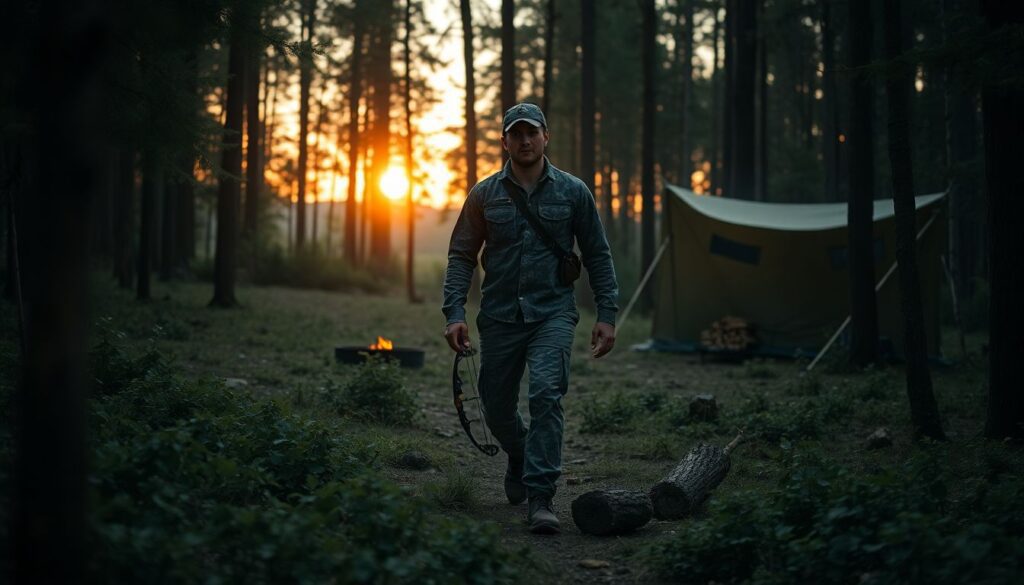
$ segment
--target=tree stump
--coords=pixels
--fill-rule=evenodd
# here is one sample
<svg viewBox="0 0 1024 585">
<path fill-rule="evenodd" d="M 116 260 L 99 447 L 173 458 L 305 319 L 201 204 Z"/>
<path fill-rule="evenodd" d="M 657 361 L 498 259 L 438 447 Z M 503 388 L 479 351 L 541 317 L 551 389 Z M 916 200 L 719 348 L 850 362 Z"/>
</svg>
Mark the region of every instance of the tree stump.
<svg viewBox="0 0 1024 585">
<path fill-rule="evenodd" d="M 594 535 L 603 535 L 620 534 L 632 531 L 646 524 L 650 519 L 653 512 L 651 500 L 646 493 L 628 490 L 596 490 L 581 495 L 572 502 L 571 508 L 573 520 L 582 532 Z"/>
<path fill-rule="evenodd" d="M 656 518 L 664 520 L 680 519 L 691 513 L 706 500 L 711 490 L 718 486 L 728 473 L 731 464 L 729 454 L 740 441 L 743 436 L 742 432 L 724 448 L 708 444 L 701 444 L 693 448 L 669 474 L 666 478 L 654 485 L 649 493 L 653 508 L 653 513 Z"/>
<path fill-rule="evenodd" d="M 714 421 L 718 415 L 718 406 L 715 397 L 711 394 L 698 394 L 692 398 L 689 404 L 689 417 L 693 420 L 707 422 Z"/>
</svg>

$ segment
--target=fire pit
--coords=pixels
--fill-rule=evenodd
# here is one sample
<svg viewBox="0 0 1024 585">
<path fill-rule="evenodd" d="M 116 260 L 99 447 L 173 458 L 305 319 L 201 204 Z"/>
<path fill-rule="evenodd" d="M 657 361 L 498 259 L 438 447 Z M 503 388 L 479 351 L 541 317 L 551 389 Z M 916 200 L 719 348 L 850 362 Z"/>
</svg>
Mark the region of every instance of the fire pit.
<svg viewBox="0 0 1024 585">
<path fill-rule="evenodd" d="M 400 367 L 413 368 L 423 368 L 425 351 L 415 348 L 396 348 L 391 340 L 378 336 L 378 341 L 368 347 L 364 346 L 344 346 L 335 348 L 335 356 L 338 363 L 351 364 L 362 364 L 372 355 L 381 355 L 389 359 L 398 360 Z"/>
</svg>

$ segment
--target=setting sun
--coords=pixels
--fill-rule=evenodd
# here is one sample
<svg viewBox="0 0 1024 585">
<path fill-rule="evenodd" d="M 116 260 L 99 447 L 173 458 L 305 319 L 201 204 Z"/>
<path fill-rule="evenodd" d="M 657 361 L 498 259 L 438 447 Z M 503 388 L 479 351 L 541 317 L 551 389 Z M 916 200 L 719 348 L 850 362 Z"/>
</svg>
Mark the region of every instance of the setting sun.
<svg viewBox="0 0 1024 585">
<path fill-rule="evenodd" d="M 388 170 L 381 176 L 379 183 L 380 189 L 387 198 L 394 201 L 400 201 L 406 196 L 409 184 L 403 169 L 395 166 L 389 166 Z"/>
</svg>

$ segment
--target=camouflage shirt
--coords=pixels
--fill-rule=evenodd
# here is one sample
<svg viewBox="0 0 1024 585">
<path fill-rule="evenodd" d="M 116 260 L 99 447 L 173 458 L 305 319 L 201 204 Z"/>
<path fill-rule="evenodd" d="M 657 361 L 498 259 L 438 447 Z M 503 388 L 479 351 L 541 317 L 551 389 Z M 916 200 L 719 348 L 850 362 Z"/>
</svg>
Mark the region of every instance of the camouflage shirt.
<svg viewBox="0 0 1024 585">
<path fill-rule="evenodd" d="M 480 248 L 484 246 L 481 260 L 485 275 L 482 286 L 481 312 L 498 321 L 513 323 L 521 319 L 527 323 L 540 321 L 571 308 L 575 308 L 573 286 L 559 284 L 557 273 L 558 259 L 535 233 L 506 190 L 517 189 L 531 210 L 557 242 L 568 251 L 576 241 L 593 290 L 598 321 L 614 325 L 617 306 L 618 288 L 608 241 L 600 220 L 593 195 L 581 180 L 554 167 L 545 156 L 544 169 L 533 192 L 528 194 L 515 180 L 508 162 L 501 171 L 481 181 L 471 189 L 453 231 L 449 249 L 442 310 L 449 324 L 466 321 L 464 306 Z"/>
</svg>

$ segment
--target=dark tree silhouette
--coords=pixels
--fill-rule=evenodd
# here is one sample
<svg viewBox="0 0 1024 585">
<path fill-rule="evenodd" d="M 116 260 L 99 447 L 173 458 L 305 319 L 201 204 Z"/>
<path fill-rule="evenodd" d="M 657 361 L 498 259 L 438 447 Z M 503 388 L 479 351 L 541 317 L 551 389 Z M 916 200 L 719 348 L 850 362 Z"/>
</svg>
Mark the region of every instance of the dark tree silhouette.
<svg viewBox="0 0 1024 585">
<path fill-rule="evenodd" d="M 466 84 L 465 95 L 465 110 L 466 126 L 465 133 L 467 178 L 466 191 L 472 188 L 477 182 L 477 125 L 475 109 L 476 96 L 475 91 L 472 15 L 469 0 L 460 0 L 460 7 L 463 36 L 463 52 Z"/>
<path fill-rule="evenodd" d="M 359 108 L 362 97 L 362 59 L 364 31 L 362 1 L 356 0 L 353 7 L 353 48 L 351 62 L 352 75 L 349 96 L 349 147 L 348 151 L 349 169 L 349 179 L 345 215 L 344 242 L 344 252 L 346 260 L 353 265 L 358 263 L 356 230 L 357 222 L 357 180 L 360 145 Z"/>
<path fill-rule="evenodd" d="M 1024 153 L 1019 144 L 1024 128 L 1024 92 L 1014 78 L 1019 79 L 1021 65 L 1017 62 L 1007 66 L 1014 68 L 1011 76 L 1001 69 L 999 78 L 987 80 L 982 89 L 983 127 L 985 147 L 985 175 L 988 197 L 990 273 L 991 298 L 990 302 L 989 399 L 985 435 L 991 438 L 1024 437 L 1024 394 L 1021 390 L 1019 371 L 1021 357 L 1024 353 L 1024 309 L 1019 300 L 1020 291 L 1024 289 L 1024 239 L 1020 235 L 1019 219 L 1024 211 L 1024 176 L 1020 173 L 1024 165 Z M 990 34 L 1024 24 L 1024 4 L 983 0 L 983 12 Z"/>
<path fill-rule="evenodd" d="M 300 252 L 304 249 L 306 233 L 306 206 L 308 155 L 309 106 L 313 69 L 313 43 L 317 0 L 302 0 L 302 47 L 300 55 L 300 94 L 299 145 L 298 166 L 296 171 L 298 184 L 297 193 L 295 231 L 295 251 Z"/>
<path fill-rule="evenodd" d="M 514 0 L 502 0 L 501 9 L 501 44 L 502 48 L 501 59 L 501 93 L 502 113 L 516 104 L 516 94 L 515 45 L 515 32 L 514 21 L 515 11 Z M 507 160 L 508 154 L 503 148 L 502 153 L 503 161 Z"/>
<path fill-rule="evenodd" d="M 849 2 L 848 28 L 857 33 L 849 35 L 849 52 L 848 61 L 852 76 L 850 83 L 850 118 L 847 139 L 850 151 L 848 213 L 848 265 L 850 292 L 850 363 L 858 368 L 875 362 L 878 358 L 878 334 L 873 235 L 874 168 L 873 90 L 871 78 L 863 69 L 871 60 L 871 35 L 872 23 L 870 2 Z"/>
<path fill-rule="evenodd" d="M 757 2 L 753 0 L 735 0 L 736 11 L 733 42 L 735 50 L 735 71 L 729 73 L 733 80 L 733 92 L 732 101 L 725 106 L 732 110 L 732 135 L 730 151 L 732 159 L 729 166 L 731 176 L 729 196 L 747 199 L 752 198 L 755 190 L 754 172 L 755 167 L 755 89 L 757 46 Z"/>
<path fill-rule="evenodd" d="M 656 49 L 657 15 L 654 0 L 644 0 L 641 6 L 642 14 L 642 31 L 641 35 L 643 83 L 642 114 L 641 165 L 642 214 L 641 223 L 641 275 L 651 264 L 654 256 L 655 192 L 655 181 L 654 172 L 656 77 L 655 57 Z M 642 306 L 649 307 L 652 287 L 645 287 Z"/>
<path fill-rule="evenodd" d="M 582 78 L 580 100 L 580 176 L 590 191 L 594 192 L 595 162 L 595 113 L 596 109 L 595 82 L 595 0 L 581 0 L 580 8 L 581 18 L 581 74 Z"/>
<path fill-rule="evenodd" d="M 835 47 L 835 30 L 831 10 L 833 0 L 819 0 L 820 8 L 820 19 L 822 35 L 823 95 L 822 113 L 823 117 L 823 163 L 825 175 L 825 199 L 831 202 L 840 200 L 839 176 L 840 170 L 840 143 L 838 138 L 840 125 L 836 76 Z"/>
<path fill-rule="evenodd" d="M 120 287 L 124 289 L 131 289 L 134 280 L 133 257 L 133 243 L 135 172 L 135 151 L 129 147 L 122 146 L 119 150 L 117 165 L 114 208 L 115 212 L 114 239 L 114 272 Z"/>
<path fill-rule="evenodd" d="M 217 204 L 217 227 L 214 269 L 214 293 L 210 306 L 229 307 L 237 305 L 235 293 L 240 205 L 241 147 L 244 95 L 245 52 L 243 23 L 246 22 L 244 3 L 240 3 L 231 14 L 232 18 L 229 43 L 228 70 L 228 79 L 226 91 L 226 113 L 221 158 L 221 174 L 219 181 Z"/>
<path fill-rule="evenodd" d="M 246 23 L 245 48 L 245 93 L 246 165 L 245 200 L 242 236 L 252 240 L 257 234 L 260 209 L 260 199 L 263 186 L 263 170 L 260 109 L 261 66 L 263 47 L 257 40 L 256 33 L 258 29 L 260 16 L 258 10 L 250 10 L 248 15 L 250 20 Z"/>
<path fill-rule="evenodd" d="M 884 22 L 886 58 L 891 69 L 886 78 L 890 163 L 891 167 L 901 305 L 904 318 L 904 350 L 906 361 L 907 390 L 913 425 L 917 434 L 940 440 L 945 438 L 939 417 L 928 366 L 928 359 L 916 248 L 915 208 L 910 137 L 910 89 L 913 79 L 913 70 L 904 59 L 903 54 L 901 0 L 888 0 Z"/>
<path fill-rule="evenodd" d="M 151 147 L 145 150 L 142 156 L 142 169 L 141 202 L 137 264 L 136 300 L 147 300 L 151 299 L 152 259 L 154 244 L 154 236 L 158 190 L 162 178 L 156 154 Z"/>
<path fill-rule="evenodd" d="M 546 0 L 546 18 L 544 30 L 544 50 L 543 95 L 542 108 L 544 112 L 548 112 L 551 105 L 551 97 L 553 78 L 554 39 L 556 20 L 556 9 L 555 0 Z"/>
</svg>

